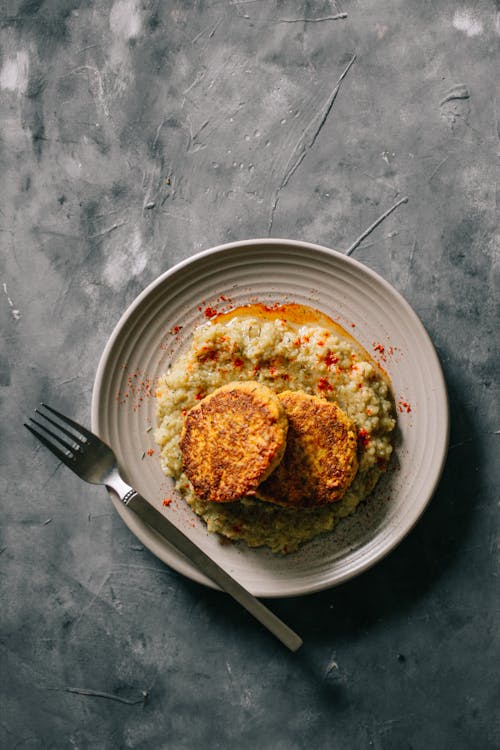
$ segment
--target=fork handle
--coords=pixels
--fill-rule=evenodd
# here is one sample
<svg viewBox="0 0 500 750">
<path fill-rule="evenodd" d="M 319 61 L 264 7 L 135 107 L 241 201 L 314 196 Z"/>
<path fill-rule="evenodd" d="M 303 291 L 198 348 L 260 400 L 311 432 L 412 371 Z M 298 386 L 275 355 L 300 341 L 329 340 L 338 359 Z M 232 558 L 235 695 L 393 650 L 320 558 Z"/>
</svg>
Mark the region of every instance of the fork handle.
<svg viewBox="0 0 500 750">
<path fill-rule="evenodd" d="M 155 532 L 161 536 L 193 563 L 222 589 L 231 596 L 292 651 L 296 651 L 302 644 L 302 639 L 263 604 L 224 570 L 211 558 L 143 497 L 131 488 L 121 498 L 126 507 L 134 511 Z"/>
</svg>

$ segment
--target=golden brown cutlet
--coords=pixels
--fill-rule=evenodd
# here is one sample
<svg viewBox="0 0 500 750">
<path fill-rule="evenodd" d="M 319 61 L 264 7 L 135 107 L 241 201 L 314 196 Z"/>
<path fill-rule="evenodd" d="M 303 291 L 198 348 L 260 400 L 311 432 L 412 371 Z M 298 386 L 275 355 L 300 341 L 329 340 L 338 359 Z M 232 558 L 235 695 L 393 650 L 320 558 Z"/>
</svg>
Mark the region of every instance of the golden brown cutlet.
<svg viewBox="0 0 500 750">
<path fill-rule="evenodd" d="M 285 391 L 279 394 L 279 398 L 284 407 L 289 424 L 286 449 L 282 461 L 271 475 L 257 489 L 257 498 L 288 507 L 311 507 L 325 505 L 341 499 L 351 483 L 357 471 L 357 435 L 355 427 L 349 418 L 336 404 L 319 397 L 309 395 L 302 391 Z"/>
<path fill-rule="evenodd" d="M 277 395 L 266 386 L 252 381 L 232 382 L 219 388 L 207 396 L 191 409 L 186 416 L 180 443 L 183 460 L 183 469 L 199 498 L 220 503 L 236 501 L 247 495 L 255 494 L 256 487 L 268 477 L 282 459 L 285 449 L 288 424 L 283 407 Z"/>
</svg>

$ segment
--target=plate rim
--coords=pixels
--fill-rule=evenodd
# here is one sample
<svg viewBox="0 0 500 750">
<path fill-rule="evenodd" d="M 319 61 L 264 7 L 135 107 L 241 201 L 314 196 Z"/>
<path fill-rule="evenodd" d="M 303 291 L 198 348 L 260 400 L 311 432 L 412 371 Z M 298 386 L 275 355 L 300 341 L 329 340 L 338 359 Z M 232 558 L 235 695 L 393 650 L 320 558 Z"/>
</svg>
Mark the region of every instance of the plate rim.
<svg viewBox="0 0 500 750">
<path fill-rule="evenodd" d="M 440 381 L 435 386 L 441 393 L 444 419 L 440 460 L 432 483 L 425 502 L 419 506 L 419 512 L 411 519 L 411 523 L 399 528 L 382 549 L 357 566 L 355 570 L 348 570 L 335 580 L 322 581 L 294 586 L 288 583 L 286 591 L 262 595 L 269 598 L 283 598 L 306 595 L 337 586 L 360 575 L 373 567 L 390 554 L 409 535 L 423 515 L 435 493 L 443 473 L 448 453 L 450 429 L 450 416 L 448 392 L 440 359 L 435 346 L 426 328 L 417 313 L 398 290 L 379 274 L 368 266 L 346 254 L 319 244 L 306 241 L 281 238 L 256 238 L 223 243 L 198 252 L 176 263 L 150 282 L 132 301 L 125 309 L 114 326 L 99 359 L 93 383 L 91 403 L 91 429 L 99 433 L 99 395 L 102 387 L 109 355 L 128 320 L 147 297 L 169 277 L 207 257 L 230 250 L 236 250 L 249 246 L 253 248 L 272 245 L 279 247 L 292 247 L 308 251 L 320 252 L 333 258 L 339 259 L 371 277 L 389 291 L 405 309 L 414 324 L 418 326 L 434 358 L 435 369 Z M 176 560 L 174 554 L 174 562 L 167 562 L 160 556 L 161 561 L 182 575 L 211 588 L 218 589 L 217 585 L 190 564 L 186 566 L 183 559 Z M 115 509 L 127 525 L 119 500 L 110 493 Z M 144 539 L 140 539 L 154 555 L 158 556 Z M 137 536 L 136 530 L 130 532 Z M 256 596 L 263 596 L 257 592 Z"/>
</svg>

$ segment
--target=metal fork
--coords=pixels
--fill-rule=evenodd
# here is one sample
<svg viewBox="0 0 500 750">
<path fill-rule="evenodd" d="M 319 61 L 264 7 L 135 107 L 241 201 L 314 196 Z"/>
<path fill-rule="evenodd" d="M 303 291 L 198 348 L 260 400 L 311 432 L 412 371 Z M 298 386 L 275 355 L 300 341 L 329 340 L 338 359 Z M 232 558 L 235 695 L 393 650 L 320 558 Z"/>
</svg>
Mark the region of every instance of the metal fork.
<svg viewBox="0 0 500 750">
<path fill-rule="evenodd" d="M 163 515 L 121 478 L 114 453 L 99 437 L 46 404 L 41 404 L 42 408 L 57 417 L 57 421 L 46 413 L 35 408 L 35 412 L 44 419 L 44 424 L 30 417 L 31 424 L 25 423 L 25 427 L 60 460 L 82 479 L 93 484 L 101 484 L 114 491 L 126 507 L 132 510 L 156 532 L 162 536 L 222 589 L 228 593 L 292 651 L 296 651 L 302 644 L 301 638 L 257 599 L 226 572 Z"/>
</svg>

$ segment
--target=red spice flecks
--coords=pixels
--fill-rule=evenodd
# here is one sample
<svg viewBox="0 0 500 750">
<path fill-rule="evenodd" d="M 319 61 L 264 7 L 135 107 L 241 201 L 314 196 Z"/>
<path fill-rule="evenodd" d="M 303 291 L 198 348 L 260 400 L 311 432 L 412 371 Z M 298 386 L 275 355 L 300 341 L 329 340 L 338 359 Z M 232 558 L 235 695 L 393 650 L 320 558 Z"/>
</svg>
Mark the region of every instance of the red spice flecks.
<svg viewBox="0 0 500 750">
<path fill-rule="evenodd" d="M 217 315 L 219 313 L 218 312 L 215 308 L 211 307 L 207 306 L 209 307 L 206 307 L 204 313 L 205 317 L 209 319 Z"/>
<path fill-rule="evenodd" d="M 199 358 L 200 362 L 212 361 L 216 361 L 219 356 L 219 351 L 216 349 L 212 349 L 208 347 L 203 347 L 198 358 Z"/>
<path fill-rule="evenodd" d="M 358 443 L 359 447 L 364 449 L 369 445 L 370 441 L 370 435 L 366 429 L 363 428 L 358 431 Z"/>
<path fill-rule="evenodd" d="M 151 448 L 149 448 L 146 453 L 147 453 L 148 456 L 152 456 L 154 454 L 154 450 Z"/>
<path fill-rule="evenodd" d="M 156 382 L 151 378 L 145 375 L 139 368 L 132 373 L 127 375 L 126 390 L 117 394 L 117 399 L 120 404 L 127 403 L 132 406 L 134 412 L 141 407 L 142 402 L 147 398 L 154 397 L 156 389 Z"/>
<path fill-rule="evenodd" d="M 406 411 L 407 413 L 411 413 L 412 409 L 410 404 L 405 400 L 401 398 L 398 402 L 398 408 L 401 413 Z"/>
<path fill-rule="evenodd" d="M 278 310 L 282 307 L 281 303 L 276 301 L 276 302 L 270 304 L 266 304 L 262 305 L 263 309 L 266 311 L 274 311 Z M 258 304 L 258 299 L 255 299 L 256 303 Z"/>
<path fill-rule="evenodd" d="M 376 352 L 380 355 L 380 359 L 385 362 L 386 360 L 385 352 L 385 348 L 383 344 L 379 343 L 377 345 L 374 341 L 373 346 L 373 348 L 375 352 Z"/>
<path fill-rule="evenodd" d="M 335 389 L 327 379 L 323 377 L 318 380 L 318 382 L 317 387 L 320 392 L 327 392 L 332 391 Z"/>
<path fill-rule="evenodd" d="M 381 457 L 378 457 L 376 463 L 377 463 L 377 467 L 382 471 L 386 471 L 387 467 L 387 460 Z"/>
<path fill-rule="evenodd" d="M 176 335 L 182 330 L 182 326 L 176 325 L 171 329 L 171 333 L 174 335 Z"/>
<path fill-rule="evenodd" d="M 244 363 L 243 359 L 239 358 L 237 358 L 233 360 L 233 362 L 234 366 L 238 368 L 242 367 Z"/>
<path fill-rule="evenodd" d="M 185 417 L 187 413 L 187 409 L 185 408 L 184 407 L 181 411 L 182 416 Z"/>
<path fill-rule="evenodd" d="M 203 392 L 199 392 L 195 395 L 195 399 L 198 400 L 202 400 L 204 398 L 205 394 Z"/>
<path fill-rule="evenodd" d="M 330 351 L 328 351 L 324 359 L 325 364 L 329 367 L 330 367 L 337 364 L 339 360 L 337 356 L 335 355 Z"/>
<path fill-rule="evenodd" d="M 172 501 L 172 499 L 170 498 L 164 498 L 162 501 L 162 505 L 165 507 L 167 507 L 171 505 Z"/>
</svg>

